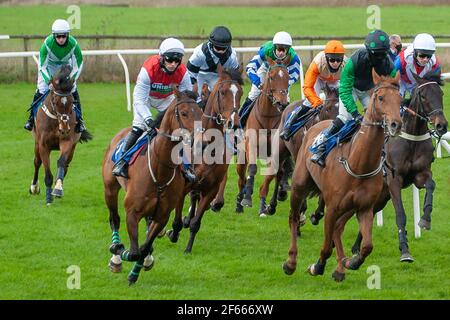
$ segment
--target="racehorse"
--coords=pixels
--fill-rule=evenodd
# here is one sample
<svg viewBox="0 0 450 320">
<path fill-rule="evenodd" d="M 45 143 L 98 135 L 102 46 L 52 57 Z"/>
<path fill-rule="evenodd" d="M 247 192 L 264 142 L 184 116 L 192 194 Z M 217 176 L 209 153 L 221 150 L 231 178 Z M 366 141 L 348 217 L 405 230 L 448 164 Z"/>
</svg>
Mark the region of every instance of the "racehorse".
<svg viewBox="0 0 450 320">
<path fill-rule="evenodd" d="M 309 150 L 317 136 L 330 124 L 330 120 L 320 122 L 312 127 L 306 134 L 298 154 L 292 179 L 291 200 L 291 208 L 289 218 L 291 238 L 287 261 L 283 265 L 284 272 L 289 275 L 296 271 L 297 257 L 297 231 L 300 215 L 300 207 L 307 197 L 321 192 L 326 205 L 326 211 L 324 227 L 324 240 L 319 260 L 308 268 L 308 272 L 312 275 L 323 275 L 326 263 L 332 252 L 333 242 L 337 251 L 336 258 L 339 264 L 332 276 L 337 282 L 345 279 L 344 267 L 354 270 L 358 269 L 373 249 L 372 238 L 373 208 L 383 186 L 383 180 L 382 167 L 383 163 L 382 154 L 386 134 L 393 136 L 399 134 L 402 124 L 399 109 L 401 98 L 399 92 L 399 71 L 395 78 L 380 76 L 372 69 L 372 75 L 375 86 L 371 96 L 371 100 L 358 132 L 353 137 L 349 143 L 342 144 L 331 150 L 326 159 L 326 167 L 322 168 L 310 161 L 311 154 Z M 352 258 L 345 258 L 341 237 L 346 223 L 355 211 L 363 238 L 363 244 L 361 252 Z"/>
<path fill-rule="evenodd" d="M 426 188 L 424 202 L 423 215 L 419 222 L 419 226 L 427 230 L 431 229 L 431 217 L 433 194 L 435 183 L 432 178 L 431 164 L 434 160 L 432 137 L 427 124 L 431 123 L 437 136 L 440 137 L 447 132 L 448 123 L 443 112 L 443 93 L 440 87 L 443 83 L 439 77 L 431 77 L 426 74 L 423 79 L 413 73 L 418 86 L 412 91 L 410 106 L 405 108 L 403 119 L 403 130 L 399 136 L 389 140 L 386 145 L 388 171 L 383 190 L 375 206 L 374 213 L 382 210 L 391 198 L 396 214 L 396 221 L 398 229 L 399 247 L 401 253 L 400 262 L 414 262 L 413 258 L 409 251 L 406 233 L 406 216 L 401 197 L 401 190 L 413 184 L 419 189 Z M 351 251 L 355 254 L 359 252 L 362 238 L 360 233 Z"/>
<path fill-rule="evenodd" d="M 287 67 L 291 59 L 284 61 L 267 59 L 269 67 L 265 77 L 261 93 L 256 100 L 248 118 L 245 129 L 245 156 L 244 163 L 237 163 L 237 172 L 239 176 L 238 184 L 239 192 L 237 196 L 236 209 L 237 213 L 243 213 L 243 206 L 251 207 L 254 182 L 254 177 L 257 170 L 256 160 L 261 151 L 265 149 L 267 157 L 271 155 L 272 129 L 278 128 L 283 110 L 288 104 L 288 97 L 289 75 Z M 246 177 L 247 169 L 248 165 L 249 177 Z"/>
<path fill-rule="evenodd" d="M 103 176 L 105 201 L 110 213 L 110 224 L 112 231 L 112 244 L 109 251 L 114 255 L 110 262 L 111 271 L 116 272 L 121 270 L 122 260 L 136 262 L 128 277 L 129 285 L 136 282 L 143 266 L 147 271 L 153 266 L 152 245 L 155 238 L 163 229 L 169 218 L 170 213 L 183 195 L 185 180 L 177 163 L 179 154 L 178 149 L 180 142 L 190 146 L 193 140 L 195 121 L 201 121 L 202 113 L 195 100 L 185 93 L 179 92 L 175 86 L 174 91 L 175 98 L 166 111 L 156 137 L 147 143 L 145 148 L 129 168 L 129 179 L 114 176 L 112 172 L 113 164 L 112 157 L 118 143 L 129 132 L 129 128 L 121 130 L 112 140 L 106 152 L 103 162 Z M 124 203 L 126 214 L 127 229 L 130 240 L 130 249 L 126 250 L 119 237 L 120 218 L 118 212 L 118 192 L 122 187 L 126 192 Z M 149 227 L 145 243 L 139 248 L 138 243 L 138 223 L 144 217 L 150 217 L 152 222 Z M 202 132 L 196 131 L 194 138 Z"/>
<path fill-rule="evenodd" d="M 333 88 L 326 85 L 324 89 L 325 94 L 324 107 L 320 110 L 319 114 L 312 118 L 287 141 L 279 138 L 279 147 L 272 156 L 273 161 L 278 161 L 278 162 L 283 170 L 278 170 L 277 174 L 270 175 L 266 175 L 264 181 L 259 190 L 260 204 L 259 215 L 269 214 L 271 215 L 276 212 L 277 200 L 279 196 L 280 181 L 288 176 L 285 171 L 284 164 L 291 158 L 296 159 L 306 131 L 313 125 L 320 121 L 337 118 L 339 98 L 338 88 Z M 304 100 L 297 100 L 288 105 L 283 112 L 279 126 L 279 132 L 284 129 L 284 124 L 290 113 L 302 104 Z M 271 181 L 276 178 L 273 194 L 269 205 L 266 205 L 266 199 L 269 189 Z"/>
<path fill-rule="evenodd" d="M 32 131 L 35 141 L 34 176 L 29 190 L 30 194 L 40 194 L 38 178 L 40 166 L 43 162 L 45 173 L 46 197 L 46 204 L 49 205 L 53 202 L 53 196 L 60 198 L 63 196 L 63 180 L 67 174 L 69 165 L 72 159 L 78 142 L 86 142 L 92 139 L 92 135 L 85 130 L 82 134 L 75 132 L 76 116 L 74 109 L 74 100 L 71 91 L 75 80 L 69 76 L 72 69 L 70 65 L 62 65 L 51 79 L 50 92 L 43 103 L 42 107 L 38 109 L 35 119 L 35 124 Z M 53 177 L 50 167 L 50 154 L 52 150 L 60 150 L 60 156 L 57 162 L 57 172 L 54 190 L 52 190 Z"/>
<path fill-rule="evenodd" d="M 240 121 L 238 113 L 241 99 L 243 92 L 242 88 L 243 80 L 241 74 L 243 69 L 223 69 L 219 64 L 218 69 L 219 78 L 208 99 L 203 117 L 202 127 L 206 129 L 203 139 L 209 139 L 214 136 L 214 141 L 204 147 L 204 155 L 201 163 L 195 164 L 194 168 L 198 179 L 197 183 L 186 185 L 185 194 L 191 192 L 191 205 L 188 216 L 182 222 L 182 213 L 184 198 L 181 198 L 177 206 L 174 220 L 172 225 L 173 229 L 168 231 L 167 235 L 172 242 L 177 242 L 181 230 L 183 226 L 190 228 L 190 236 L 189 241 L 185 249 L 185 253 L 191 253 L 195 238 L 200 228 L 202 218 L 204 213 L 209 207 L 211 200 L 216 196 L 219 186 L 226 175 L 233 154 L 234 136 L 229 134 L 236 128 Z"/>
</svg>

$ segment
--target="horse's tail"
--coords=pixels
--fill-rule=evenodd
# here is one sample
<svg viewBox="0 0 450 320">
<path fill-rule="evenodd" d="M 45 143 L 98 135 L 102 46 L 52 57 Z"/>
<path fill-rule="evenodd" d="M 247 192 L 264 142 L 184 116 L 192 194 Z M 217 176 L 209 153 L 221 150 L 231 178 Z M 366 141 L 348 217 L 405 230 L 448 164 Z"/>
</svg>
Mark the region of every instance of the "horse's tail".
<svg viewBox="0 0 450 320">
<path fill-rule="evenodd" d="M 81 143 L 85 143 L 93 139 L 93 137 L 91 133 L 86 130 L 84 130 L 81 134 L 79 141 Z"/>
</svg>

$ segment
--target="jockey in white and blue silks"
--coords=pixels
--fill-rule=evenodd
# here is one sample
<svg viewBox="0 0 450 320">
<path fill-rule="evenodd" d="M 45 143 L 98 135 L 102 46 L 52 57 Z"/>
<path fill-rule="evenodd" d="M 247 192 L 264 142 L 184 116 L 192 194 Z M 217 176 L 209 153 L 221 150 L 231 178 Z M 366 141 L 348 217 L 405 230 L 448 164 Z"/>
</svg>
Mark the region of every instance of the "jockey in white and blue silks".
<svg viewBox="0 0 450 320">
<path fill-rule="evenodd" d="M 400 87 L 400 93 L 403 98 L 407 91 L 410 95 L 416 84 L 413 74 L 417 75 L 422 78 L 425 74 L 432 74 L 433 76 L 440 77 L 441 69 L 439 62 L 435 54 L 436 46 L 434 38 L 431 35 L 423 33 L 416 36 L 412 44 L 398 55 L 395 61 L 395 68 L 400 71 L 401 76 Z"/>
<path fill-rule="evenodd" d="M 297 54 L 292 48 L 292 39 L 288 32 L 282 31 L 275 34 L 273 40 L 263 44 L 256 55 L 249 62 L 246 67 L 246 72 L 252 84 L 251 89 L 245 101 L 240 110 L 240 114 L 241 126 L 244 127 L 251 110 L 253 103 L 257 98 L 260 95 L 263 82 L 266 74 L 268 70 L 267 57 L 269 57 L 273 60 L 284 60 L 290 58 L 290 62 L 287 67 L 289 74 L 289 89 L 299 79 L 300 73 L 300 60 Z"/>
<path fill-rule="evenodd" d="M 212 90 L 218 80 L 217 65 L 220 63 L 224 68 L 237 69 L 239 68 L 239 64 L 236 51 L 231 46 L 232 36 L 228 28 L 223 26 L 219 26 L 214 28 L 209 37 L 208 41 L 201 44 L 196 47 L 187 64 L 187 68 L 193 85 L 197 84 L 198 102 L 201 102 L 201 91 L 204 83 L 206 83 L 210 91 Z"/>
</svg>

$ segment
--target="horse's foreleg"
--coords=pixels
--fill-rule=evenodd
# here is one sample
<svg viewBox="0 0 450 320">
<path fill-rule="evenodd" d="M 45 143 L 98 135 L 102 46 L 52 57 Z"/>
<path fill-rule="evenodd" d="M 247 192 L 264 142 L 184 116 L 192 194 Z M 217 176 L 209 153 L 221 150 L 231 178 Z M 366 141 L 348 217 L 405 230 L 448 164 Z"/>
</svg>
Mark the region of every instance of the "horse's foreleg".
<svg viewBox="0 0 450 320">
<path fill-rule="evenodd" d="M 200 198 L 197 209 L 193 218 L 190 222 L 190 237 L 187 245 L 185 251 L 185 253 L 191 253 L 193 245 L 196 235 L 198 232 L 200 228 L 203 215 L 206 210 L 207 209 L 210 202 L 218 190 L 216 189 L 214 190 L 213 190 L 209 193 L 201 197 Z"/>
<path fill-rule="evenodd" d="M 265 216 L 266 213 L 270 213 L 268 211 L 269 208 L 266 204 L 266 197 L 267 197 L 271 181 L 275 178 L 275 175 L 266 175 L 262 184 L 259 190 L 260 203 L 259 214 L 261 216 Z M 274 193 L 275 195 L 275 190 Z M 273 201 L 273 196 L 272 199 Z M 275 206 L 276 208 L 276 203 Z M 275 212 L 271 213 L 272 214 Z"/>
<path fill-rule="evenodd" d="M 325 209 L 325 202 L 324 202 L 322 194 L 319 195 L 318 206 L 314 213 L 310 216 L 310 220 L 313 225 L 318 225 L 320 220 L 323 218 Z"/>
<path fill-rule="evenodd" d="M 186 229 L 187 228 L 190 226 L 191 219 L 192 220 L 195 215 L 197 204 L 200 198 L 200 191 L 199 191 L 194 190 L 190 192 L 190 203 L 188 215 L 183 219 L 183 225 Z"/>
<path fill-rule="evenodd" d="M 113 253 L 113 257 L 110 260 L 109 265 L 111 272 L 120 272 L 122 269 L 122 260 L 120 256 L 117 252 L 121 253 L 125 249 L 121 241 L 119 233 L 120 225 L 120 217 L 118 211 L 118 193 L 120 189 L 120 185 L 115 179 L 111 179 L 111 180 L 107 182 L 105 180 L 105 189 L 104 194 L 105 202 L 109 210 L 109 220 L 110 226 L 112 233 L 112 243 L 110 247 L 110 252 Z"/>
<path fill-rule="evenodd" d="M 46 148 L 44 148 L 43 144 L 39 144 L 39 149 L 40 157 L 44 166 L 45 172 L 46 197 L 46 204 L 49 205 L 53 202 L 52 189 L 53 180 L 53 176 L 50 169 L 50 152 L 51 151 Z"/>
<path fill-rule="evenodd" d="M 38 143 L 35 143 L 35 150 L 34 167 L 35 167 L 33 179 L 29 190 L 30 194 L 36 194 L 36 195 L 40 193 L 39 181 L 38 180 L 39 174 L 39 170 L 42 163 L 42 161 L 39 152 L 39 147 Z"/>
<path fill-rule="evenodd" d="M 224 204 L 224 194 L 227 181 L 228 173 L 228 171 L 227 171 L 223 178 L 219 187 L 219 189 L 215 198 L 211 203 L 211 210 L 215 212 L 219 212 L 223 206 Z"/>
<path fill-rule="evenodd" d="M 373 250 L 372 236 L 373 218 L 374 220 L 373 208 L 363 211 L 357 213 L 359 225 L 360 225 L 360 232 L 362 236 L 362 243 L 361 252 L 357 255 L 350 259 L 344 259 L 343 263 L 346 268 L 353 270 L 357 270 L 363 263 L 367 257 Z"/>
<path fill-rule="evenodd" d="M 238 184 L 239 192 L 236 199 L 236 213 L 242 213 L 243 211 L 243 207 L 241 203 L 242 200 L 244 196 L 245 190 L 246 179 L 247 163 L 245 162 L 246 163 L 239 164 L 238 163 L 236 167 L 238 175 Z"/>
<path fill-rule="evenodd" d="M 425 187 L 426 191 L 425 195 L 424 200 L 423 214 L 418 224 L 422 228 L 426 230 L 430 230 L 431 228 L 431 214 L 433 206 L 433 193 L 435 189 L 435 183 L 432 177 L 431 171 L 429 171 L 429 176 L 426 178 L 426 182 L 422 185 Z"/>
<path fill-rule="evenodd" d="M 245 187 L 245 191 L 243 199 L 241 202 L 242 206 L 252 207 L 252 197 L 254 186 L 254 181 L 257 170 L 257 165 L 255 164 L 249 164 L 248 169 L 248 175 Z"/>
<path fill-rule="evenodd" d="M 401 253 L 400 262 L 413 262 L 414 260 L 409 251 L 407 236 L 406 225 L 406 216 L 404 207 L 402 201 L 401 193 L 401 189 L 403 184 L 403 179 L 398 175 L 393 179 L 388 182 L 389 190 L 394 208 L 396 213 L 396 221 L 398 229 L 399 247 Z"/>
<path fill-rule="evenodd" d="M 167 235 L 169 239 L 172 243 L 176 243 L 178 240 L 181 229 L 182 230 L 183 226 L 182 215 L 182 211 L 184 203 L 184 197 L 182 197 L 178 202 L 175 208 L 175 216 L 172 225 L 172 230 L 167 231 Z"/>
<path fill-rule="evenodd" d="M 289 186 L 288 182 L 293 170 L 293 166 L 292 159 L 290 155 L 291 154 L 288 154 L 284 156 L 285 160 L 283 161 L 282 170 L 281 169 L 282 173 L 280 180 L 280 189 L 277 195 L 277 199 L 280 201 L 285 201 L 287 198 L 287 191 Z"/>
<path fill-rule="evenodd" d="M 130 250 L 125 250 L 121 252 L 119 251 L 113 252 L 113 254 L 120 254 L 122 260 L 129 261 L 137 261 L 141 256 L 138 245 L 138 228 L 139 222 L 138 217 L 138 213 L 133 210 L 126 208 L 126 217 L 127 229 L 130 241 Z"/>
<path fill-rule="evenodd" d="M 75 145 L 70 145 L 70 142 L 60 144 L 61 154 L 57 162 L 57 172 L 55 184 L 52 194 L 56 197 L 61 198 L 63 195 L 63 180 L 67 173 L 68 166 L 72 159 L 74 153 Z"/>
<path fill-rule="evenodd" d="M 343 262 L 345 257 L 345 253 L 342 242 L 342 234 L 344 230 L 346 224 L 353 214 L 353 211 L 350 211 L 339 218 L 336 223 L 334 232 L 333 237 L 333 241 L 336 248 L 336 253 L 337 267 L 335 271 L 333 272 L 332 277 L 338 282 L 345 280 L 345 270 Z"/>
</svg>

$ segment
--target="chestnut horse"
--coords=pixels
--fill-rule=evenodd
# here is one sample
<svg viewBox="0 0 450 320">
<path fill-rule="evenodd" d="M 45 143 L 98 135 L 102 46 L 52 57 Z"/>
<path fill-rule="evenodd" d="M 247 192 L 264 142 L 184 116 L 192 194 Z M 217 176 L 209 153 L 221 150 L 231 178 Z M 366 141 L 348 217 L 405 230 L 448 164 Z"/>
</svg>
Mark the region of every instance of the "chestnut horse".
<svg viewBox="0 0 450 320">
<path fill-rule="evenodd" d="M 128 276 L 128 280 L 130 284 L 136 283 L 143 265 L 147 271 L 153 266 L 153 259 L 151 255 L 153 250 L 152 245 L 155 238 L 163 229 L 169 218 L 170 213 L 183 195 L 185 180 L 181 173 L 178 161 L 180 142 L 190 146 L 194 130 L 194 121 L 201 121 L 202 113 L 194 99 L 174 88 L 175 99 L 167 108 L 157 135 L 148 143 L 146 148 L 129 168 L 129 179 L 112 175 L 113 163 L 111 159 L 118 143 L 129 132 L 129 128 L 123 129 L 113 138 L 105 154 L 102 171 L 105 191 L 105 201 L 110 213 L 110 224 L 112 231 L 112 244 L 109 251 L 114 255 L 110 262 L 110 267 L 113 272 L 121 271 L 122 260 L 129 261 L 136 261 L 132 270 Z M 122 187 L 126 192 L 124 203 L 126 214 L 127 229 L 130 240 L 130 249 L 126 250 L 119 237 L 120 218 L 118 212 L 118 192 Z M 150 217 L 152 222 L 148 230 L 145 243 L 139 248 L 138 243 L 138 223 L 144 217 Z"/>
<path fill-rule="evenodd" d="M 338 88 L 332 88 L 326 85 L 324 90 L 325 94 L 324 107 L 320 110 L 319 114 L 312 118 L 287 141 L 279 138 L 279 147 L 277 151 L 279 151 L 272 156 L 273 161 L 278 161 L 282 169 L 275 174 L 265 176 L 264 181 L 259 190 L 260 204 L 259 214 L 262 215 L 268 214 L 273 215 L 276 211 L 277 201 L 279 194 L 280 182 L 283 177 L 287 180 L 287 174 L 283 171 L 285 170 L 284 165 L 290 158 L 296 159 L 306 131 L 313 125 L 320 121 L 337 118 L 339 98 Z M 291 103 L 283 112 L 279 128 L 279 132 L 284 129 L 284 124 L 290 113 L 303 103 L 303 100 L 298 100 Z M 273 179 L 276 179 L 275 182 L 274 192 L 269 205 L 266 205 L 266 198 L 269 190 L 270 184 Z"/>
<path fill-rule="evenodd" d="M 197 183 L 186 185 L 185 194 L 191 192 L 191 206 L 189 212 L 189 216 L 182 221 L 182 212 L 184 201 L 184 197 L 180 199 L 176 209 L 176 214 L 172 225 L 173 230 L 168 231 L 167 235 L 172 242 L 177 242 L 181 230 L 183 225 L 190 228 L 190 236 L 189 241 L 185 249 L 185 253 L 191 253 L 195 238 L 200 228 L 202 218 L 204 213 L 209 207 L 211 201 L 216 195 L 220 185 L 226 175 L 233 154 L 234 136 L 229 134 L 236 128 L 240 121 L 238 113 L 240 102 L 243 92 L 242 88 L 243 80 L 241 74 L 243 69 L 235 70 L 223 69 L 219 64 L 218 69 L 219 78 L 208 99 L 203 117 L 202 127 L 206 129 L 204 136 L 204 140 L 210 140 L 214 136 L 214 141 L 204 147 L 204 153 L 201 163 L 196 163 L 194 167 L 198 179 Z"/>
<path fill-rule="evenodd" d="M 70 65 L 63 65 L 55 74 L 51 79 L 50 92 L 43 103 L 42 107 L 38 109 L 35 119 L 35 124 L 32 131 L 35 141 L 34 176 L 29 190 L 30 194 L 39 194 L 40 191 L 38 179 L 40 166 L 43 162 L 45 173 L 46 197 L 46 204 L 49 205 L 53 202 L 53 196 L 60 198 L 63 196 L 63 181 L 68 171 L 68 167 L 72 159 L 78 142 L 86 142 L 92 139 L 91 134 L 85 130 L 82 134 L 75 132 L 76 119 L 76 115 L 73 104 L 74 100 L 71 91 L 73 87 L 74 80 L 69 76 L 72 69 Z M 50 154 L 52 150 L 60 150 L 60 156 L 57 162 L 57 173 L 54 190 L 52 190 L 53 177 L 50 167 Z"/>
<path fill-rule="evenodd" d="M 423 79 L 413 74 L 418 86 L 412 91 L 410 106 L 406 108 L 403 117 L 403 130 L 399 136 L 388 141 L 386 146 L 388 169 L 388 174 L 385 180 L 383 191 L 378 199 L 374 212 L 382 210 L 391 198 L 396 214 L 396 221 L 398 229 L 399 247 L 401 253 L 400 262 L 413 262 L 414 260 L 409 250 L 406 234 L 406 216 L 401 197 L 401 190 L 413 184 L 419 189 L 426 188 L 423 209 L 424 213 L 419 222 L 419 226 L 427 230 L 431 228 L 431 217 L 433 193 L 435 186 L 432 176 L 431 166 L 434 159 L 434 148 L 428 124 L 432 124 L 438 138 L 447 132 L 448 123 L 443 112 L 443 93 L 440 87 L 442 79 L 425 75 Z M 359 252 L 362 238 L 360 233 L 352 249 L 353 254 Z"/>
<path fill-rule="evenodd" d="M 289 73 L 287 67 L 291 59 L 281 61 L 277 61 L 267 58 L 269 67 L 265 77 L 261 93 L 256 100 L 248 118 L 245 129 L 245 157 L 244 161 L 238 160 L 237 168 L 237 172 L 239 176 L 238 184 L 239 192 L 236 203 L 236 213 L 243 213 L 243 206 L 251 207 L 254 182 L 254 178 L 257 171 L 257 166 L 256 161 L 262 150 L 266 151 L 265 156 L 269 157 L 271 153 L 272 134 L 272 130 L 278 128 L 283 110 L 288 104 Z M 246 176 L 247 170 L 248 165 L 249 177 Z"/>
<path fill-rule="evenodd" d="M 382 170 L 383 160 L 382 156 L 386 133 L 392 136 L 399 134 L 402 124 L 399 109 L 401 98 L 399 92 L 399 71 L 395 78 L 380 76 L 372 69 L 373 80 L 375 85 L 372 93 L 371 100 L 359 130 L 353 137 L 351 142 L 336 146 L 327 156 L 325 169 L 310 161 L 311 154 L 309 149 L 320 132 L 329 126 L 330 121 L 323 121 L 313 126 L 306 134 L 298 154 L 292 179 L 291 200 L 291 208 L 289 218 L 291 238 L 287 261 L 283 265 L 284 272 L 289 275 L 296 271 L 297 259 L 297 232 L 300 216 L 300 207 L 309 195 L 317 194 L 321 192 L 326 205 L 326 211 L 324 227 L 324 241 L 318 262 L 307 269 L 311 275 L 323 275 L 327 259 L 331 256 L 333 244 L 336 245 L 338 266 L 332 276 L 337 282 L 345 279 L 344 267 L 354 270 L 358 269 L 373 249 L 372 238 L 373 208 L 383 187 L 383 177 Z M 362 250 L 358 255 L 350 259 L 345 258 L 341 237 L 346 223 L 355 212 L 358 220 L 363 238 Z"/>
</svg>

